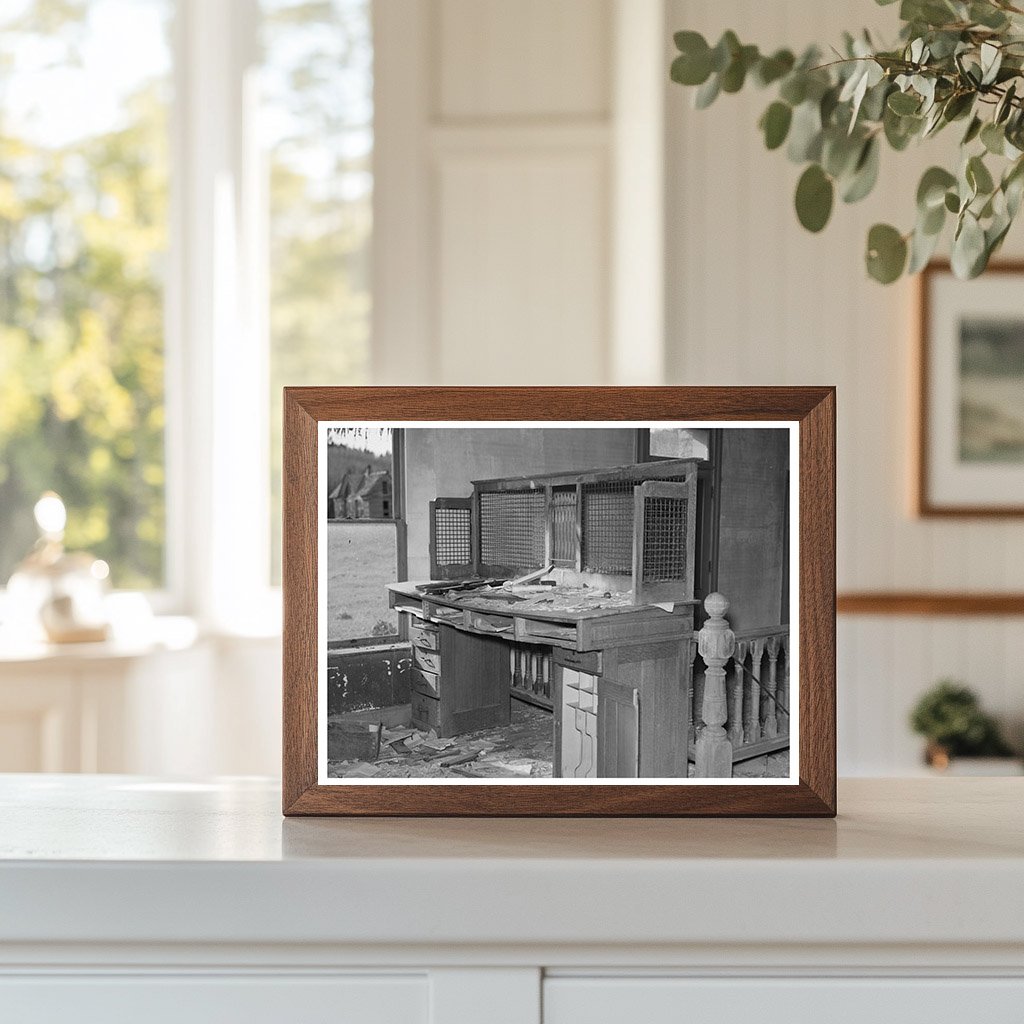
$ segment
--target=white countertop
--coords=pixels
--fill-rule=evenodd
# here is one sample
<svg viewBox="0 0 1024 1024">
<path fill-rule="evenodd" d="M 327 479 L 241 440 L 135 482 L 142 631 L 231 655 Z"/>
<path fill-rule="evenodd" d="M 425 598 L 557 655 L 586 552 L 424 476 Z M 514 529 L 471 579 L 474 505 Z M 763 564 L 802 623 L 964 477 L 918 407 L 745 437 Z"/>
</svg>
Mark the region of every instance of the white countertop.
<svg viewBox="0 0 1024 1024">
<path fill-rule="evenodd" d="M 472 946 L 516 944 L 901 943 L 1024 946 L 1024 781 L 1012 779 L 847 780 L 840 784 L 838 820 L 283 819 L 276 783 L 238 778 L 185 783 L 123 776 L 0 776 L 0 942 L 258 942 Z"/>
</svg>

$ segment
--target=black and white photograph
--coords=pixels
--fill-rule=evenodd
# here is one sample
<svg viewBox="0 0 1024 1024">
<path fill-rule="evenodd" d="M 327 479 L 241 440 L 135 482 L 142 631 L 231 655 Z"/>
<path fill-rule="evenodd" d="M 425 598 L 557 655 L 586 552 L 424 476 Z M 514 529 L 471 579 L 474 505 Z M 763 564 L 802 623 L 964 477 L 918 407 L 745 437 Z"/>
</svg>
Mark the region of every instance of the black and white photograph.
<svg viewBox="0 0 1024 1024">
<path fill-rule="evenodd" d="M 602 780 L 787 784 L 796 780 L 795 587 L 796 548 L 793 510 L 796 428 L 790 424 L 402 424 L 320 423 L 320 783 L 563 783 Z"/>
</svg>

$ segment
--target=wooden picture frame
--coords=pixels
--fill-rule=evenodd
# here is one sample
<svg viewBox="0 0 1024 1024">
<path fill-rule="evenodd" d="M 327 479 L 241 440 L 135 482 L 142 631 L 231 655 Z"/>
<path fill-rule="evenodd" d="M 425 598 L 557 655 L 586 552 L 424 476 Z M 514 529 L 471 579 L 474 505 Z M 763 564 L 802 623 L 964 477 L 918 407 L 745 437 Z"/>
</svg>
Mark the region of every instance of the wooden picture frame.
<svg viewBox="0 0 1024 1024">
<path fill-rule="evenodd" d="M 934 261 L 923 270 L 917 282 L 916 405 L 912 504 L 916 515 L 923 518 L 1003 518 L 1024 516 L 1024 461 L 1017 455 L 1015 464 L 986 461 L 983 438 L 972 442 L 971 421 L 965 420 L 965 402 L 977 403 L 966 395 L 961 349 L 967 342 L 965 332 L 971 320 L 996 320 L 1009 317 L 1024 339 L 1024 314 L 1019 312 L 1019 291 L 1024 282 L 1024 261 L 1001 261 L 991 263 L 982 277 L 971 281 L 956 280 L 947 261 Z M 955 337 L 952 317 L 959 317 L 959 338 Z M 973 444 L 969 457 L 963 456 L 967 442 Z M 978 379 L 970 382 L 976 390 L 984 386 Z M 989 420 L 998 416 L 998 404 L 989 415 Z"/>
<path fill-rule="evenodd" d="M 284 389 L 283 603 L 284 607 L 283 705 L 283 811 L 285 815 L 415 816 L 834 816 L 836 812 L 835 635 L 835 389 L 830 387 L 785 387 L 519 388 L 306 387 Z M 799 737 L 792 776 L 788 780 L 684 779 L 619 781 L 545 779 L 543 785 L 474 782 L 470 785 L 380 783 L 365 779 L 322 781 L 318 748 L 320 659 L 327 640 L 318 636 L 319 616 L 321 478 L 319 472 L 321 425 L 329 423 L 394 423 L 406 428 L 463 421 L 501 425 L 514 423 L 625 427 L 647 423 L 725 424 L 787 427 L 799 470 L 792 486 L 796 506 L 785 516 L 797 546 L 796 690 Z M 597 655 L 556 648 L 558 664 L 585 668 Z M 608 702 L 630 713 L 629 694 L 610 687 Z M 699 638 L 693 633 L 688 640 L 695 652 Z"/>
</svg>

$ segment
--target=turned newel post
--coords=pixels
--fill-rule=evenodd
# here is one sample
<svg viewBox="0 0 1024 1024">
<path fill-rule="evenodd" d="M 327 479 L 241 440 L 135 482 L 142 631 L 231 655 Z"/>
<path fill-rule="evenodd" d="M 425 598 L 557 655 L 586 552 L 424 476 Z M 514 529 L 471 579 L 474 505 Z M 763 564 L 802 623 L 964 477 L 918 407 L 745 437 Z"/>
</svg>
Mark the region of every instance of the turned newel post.
<svg viewBox="0 0 1024 1024">
<path fill-rule="evenodd" d="M 724 727 L 727 720 L 726 681 L 725 666 L 735 651 L 735 635 L 724 617 L 730 603 L 721 593 L 712 593 L 706 598 L 704 605 L 709 617 L 698 634 L 698 650 L 706 666 L 703 700 L 703 720 L 705 725 L 696 740 L 695 749 L 696 778 L 732 777 L 732 744 Z"/>
</svg>

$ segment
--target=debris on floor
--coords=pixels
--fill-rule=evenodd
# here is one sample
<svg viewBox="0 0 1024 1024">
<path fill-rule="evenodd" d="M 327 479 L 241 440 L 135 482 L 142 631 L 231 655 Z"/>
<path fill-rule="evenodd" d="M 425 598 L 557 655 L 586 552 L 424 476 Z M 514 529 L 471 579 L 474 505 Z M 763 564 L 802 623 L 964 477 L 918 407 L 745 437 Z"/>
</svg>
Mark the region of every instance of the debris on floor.
<svg viewBox="0 0 1024 1024">
<path fill-rule="evenodd" d="M 341 728 L 344 716 L 332 716 L 328 724 L 329 734 L 335 742 L 329 743 L 328 775 L 333 778 L 450 778 L 455 779 L 550 778 L 552 774 L 553 740 L 553 723 L 551 713 L 513 699 L 510 725 L 445 738 L 404 725 L 391 728 L 374 723 L 361 722 L 351 731 Z M 789 749 L 738 762 L 733 768 L 735 778 L 786 778 L 789 774 Z M 357 736 L 360 747 L 357 751 L 350 745 Z M 331 756 L 342 750 L 348 754 L 347 758 Z M 691 762 L 688 773 L 693 776 L 694 767 Z"/>
<path fill-rule="evenodd" d="M 514 699 L 510 725 L 445 738 L 407 726 L 380 729 L 379 752 L 375 758 L 360 750 L 360 756 L 338 759 L 329 756 L 328 775 L 333 778 L 550 778 L 552 773 L 553 725 L 551 713 Z M 333 716 L 328 728 L 342 723 L 342 716 Z"/>
</svg>

